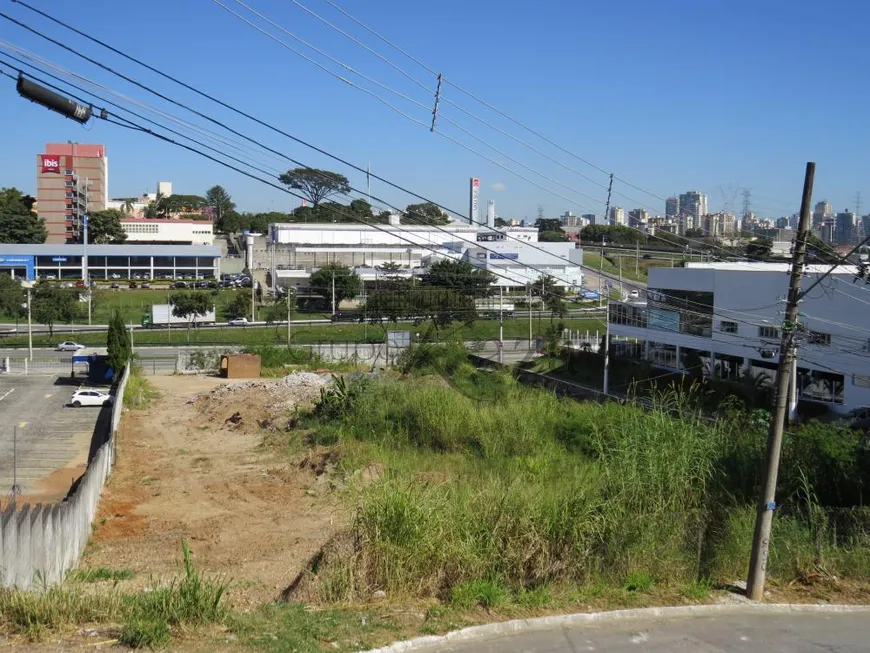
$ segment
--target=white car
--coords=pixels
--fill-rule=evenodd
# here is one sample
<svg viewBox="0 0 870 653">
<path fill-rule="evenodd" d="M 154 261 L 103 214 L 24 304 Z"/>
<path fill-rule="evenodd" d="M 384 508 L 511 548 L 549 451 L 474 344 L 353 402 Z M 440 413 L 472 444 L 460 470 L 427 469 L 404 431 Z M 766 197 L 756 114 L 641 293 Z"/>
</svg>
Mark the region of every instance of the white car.
<svg viewBox="0 0 870 653">
<path fill-rule="evenodd" d="M 91 389 L 81 389 L 73 392 L 70 399 L 69 404 L 74 407 L 91 406 L 97 406 L 112 405 L 114 398 L 109 394 L 102 391 Z"/>
<path fill-rule="evenodd" d="M 629 294 L 629 298 L 632 299 L 639 299 L 639 291 L 637 290 L 632 290 Z"/>
<path fill-rule="evenodd" d="M 72 341 L 64 341 L 57 346 L 56 350 L 64 352 L 73 352 L 78 351 L 85 348 L 85 346 L 81 344 L 76 343 Z"/>
<path fill-rule="evenodd" d="M 248 320 L 244 317 L 238 317 L 228 321 L 228 326 L 246 326 L 249 324 Z"/>
</svg>

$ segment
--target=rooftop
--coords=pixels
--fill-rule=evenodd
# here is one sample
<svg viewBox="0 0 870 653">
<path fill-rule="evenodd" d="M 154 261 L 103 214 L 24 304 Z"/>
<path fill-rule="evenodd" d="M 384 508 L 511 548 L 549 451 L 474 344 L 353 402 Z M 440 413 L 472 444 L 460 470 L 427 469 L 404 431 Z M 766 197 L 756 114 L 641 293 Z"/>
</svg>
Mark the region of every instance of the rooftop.
<svg viewBox="0 0 870 653">
<path fill-rule="evenodd" d="M 87 246 L 88 256 L 121 256 L 125 255 L 148 256 L 184 256 L 221 257 L 221 249 L 217 246 L 195 245 L 151 245 L 137 244 L 97 245 L 91 244 Z M 66 255 L 82 255 L 85 247 L 81 244 L 0 244 L 0 255 L 39 256 Z"/>
<path fill-rule="evenodd" d="M 684 267 L 694 269 L 707 269 L 729 271 L 764 272 L 776 272 L 789 273 L 791 264 L 787 262 L 778 263 L 758 262 L 747 261 L 749 262 L 687 262 Z M 805 266 L 805 273 L 810 274 L 825 274 L 832 266 L 828 264 L 814 264 Z M 843 265 L 834 270 L 833 274 L 842 274 L 855 275 L 858 267 L 851 265 Z"/>
</svg>

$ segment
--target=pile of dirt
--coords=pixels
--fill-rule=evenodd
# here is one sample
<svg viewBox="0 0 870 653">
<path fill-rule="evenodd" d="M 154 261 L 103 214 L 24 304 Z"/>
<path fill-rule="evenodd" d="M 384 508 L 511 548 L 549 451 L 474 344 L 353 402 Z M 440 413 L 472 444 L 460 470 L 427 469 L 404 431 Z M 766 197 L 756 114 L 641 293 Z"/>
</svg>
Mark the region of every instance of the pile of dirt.
<svg viewBox="0 0 870 653">
<path fill-rule="evenodd" d="M 253 432 L 276 425 L 286 426 L 287 413 L 297 406 L 308 406 L 319 397 L 321 389 L 332 381 L 332 376 L 305 372 L 295 372 L 279 379 L 259 379 L 221 385 L 199 396 L 194 402 L 200 415 L 209 422 L 223 424 L 235 431 Z"/>
</svg>

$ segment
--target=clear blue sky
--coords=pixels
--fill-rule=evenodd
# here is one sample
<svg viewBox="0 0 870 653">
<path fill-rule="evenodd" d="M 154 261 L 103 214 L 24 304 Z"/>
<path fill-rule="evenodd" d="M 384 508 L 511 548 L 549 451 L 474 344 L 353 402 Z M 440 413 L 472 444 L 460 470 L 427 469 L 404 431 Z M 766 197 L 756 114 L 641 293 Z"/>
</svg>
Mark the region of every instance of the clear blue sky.
<svg viewBox="0 0 870 653">
<path fill-rule="evenodd" d="M 865 194 L 865 212 L 870 211 L 868 92 L 865 82 L 870 56 L 862 31 L 870 20 L 870 5 L 852 0 L 819 3 L 806 0 L 676 0 L 604 2 L 488 0 L 427 3 L 402 0 L 336 1 L 436 70 L 580 156 L 659 196 L 697 188 L 709 194 L 711 208 L 721 208 L 724 196 L 746 187 L 753 191 L 753 208 L 763 216 L 778 216 L 797 211 L 805 161 L 818 161 L 814 200 L 829 199 L 837 210 L 854 207 L 856 190 Z M 442 101 L 440 126 L 449 134 L 558 193 L 549 193 L 399 116 L 372 97 L 335 79 L 246 25 L 209 0 L 29 2 L 277 126 L 375 172 L 460 211 L 466 210 L 468 177 L 482 177 L 481 214 L 487 199 L 496 199 L 498 214 L 533 218 L 540 203 L 549 217 L 567 210 L 602 213 L 606 191 L 479 124 Z M 172 180 L 176 192 L 201 194 L 214 182 L 226 186 L 243 210 L 288 210 L 298 201 L 172 146 L 98 120 L 84 128 L 17 97 L 12 80 L 0 77 L 0 185 L 35 191 L 34 157 L 49 140 L 106 143 L 110 165 L 109 190 L 114 197 L 153 191 L 158 180 Z M 299 0 L 376 48 L 426 85 L 426 92 L 303 11 L 290 0 L 247 0 L 248 4 L 344 62 L 429 106 L 436 86 L 433 76 L 345 19 L 322 0 Z M 8 1 L 2 10 L 178 99 L 189 103 L 309 165 L 341 171 L 358 187 L 365 188 L 364 176 L 230 113 L 50 23 Z M 140 100 L 180 115 L 184 113 L 1 19 L 0 37 Z M 605 175 L 528 134 L 447 85 L 443 95 L 599 182 L 606 183 Z M 661 200 L 618 183 L 615 188 L 632 198 L 614 197 L 614 204 L 665 211 Z M 541 179 L 458 131 L 442 118 L 450 118 L 553 181 Z M 401 206 L 417 200 L 375 181 L 372 193 Z M 394 105 L 425 123 L 430 111 L 391 96 Z M 267 164 L 283 169 L 293 165 L 272 159 Z M 302 51 L 308 50 L 285 35 L 279 36 Z M 234 0 L 221 0 L 241 12 Z"/>
</svg>

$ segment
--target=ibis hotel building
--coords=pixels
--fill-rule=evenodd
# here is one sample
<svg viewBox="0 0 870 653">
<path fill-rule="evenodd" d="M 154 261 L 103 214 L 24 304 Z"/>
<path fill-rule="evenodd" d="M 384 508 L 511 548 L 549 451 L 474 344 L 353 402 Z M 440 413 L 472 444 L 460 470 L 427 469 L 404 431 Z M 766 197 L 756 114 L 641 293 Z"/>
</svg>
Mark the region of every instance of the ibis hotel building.
<svg viewBox="0 0 870 653">
<path fill-rule="evenodd" d="M 105 209 L 108 201 L 108 164 L 105 145 L 74 143 L 47 143 L 44 152 L 36 156 L 38 215 L 45 220 L 45 226 L 48 233 L 46 244 L 68 244 L 81 242 L 82 219 L 86 211 L 99 211 Z"/>
</svg>

